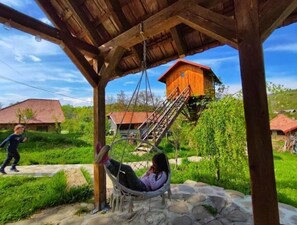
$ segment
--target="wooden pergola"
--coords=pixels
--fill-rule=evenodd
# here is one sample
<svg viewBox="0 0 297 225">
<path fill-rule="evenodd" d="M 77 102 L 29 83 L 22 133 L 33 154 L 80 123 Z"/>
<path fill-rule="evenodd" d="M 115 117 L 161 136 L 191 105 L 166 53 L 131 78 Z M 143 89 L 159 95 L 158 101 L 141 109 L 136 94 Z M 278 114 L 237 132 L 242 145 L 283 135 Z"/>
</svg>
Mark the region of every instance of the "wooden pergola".
<svg viewBox="0 0 297 225">
<path fill-rule="evenodd" d="M 149 0 L 35 0 L 54 25 L 53 27 L 0 3 L 0 23 L 8 23 L 13 27 L 62 46 L 65 52 L 81 72 L 93 88 L 94 92 L 94 146 L 98 143 L 105 144 L 105 87 L 109 81 L 125 75 L 140 71 L 143 52 L 142 47 L 143 38 L 147 43 L 147 66 L 150 68 L 184 56 L 202 52 L 221 45 L 228 45 L 238 50 L 240 62 L 247 137 L 249 163 L 254 221 L 254 225 L 279 225 L 279 215 L 274 170 L 272 147 L 270 134 L 262 43 L 276 28 L 297 22 L 297 0 Z M 106 178 L 104 168 L 98 164 L 94 164 L 94 186 L 95 208 L 99 210 L 106 206 Z"/>
</svg>

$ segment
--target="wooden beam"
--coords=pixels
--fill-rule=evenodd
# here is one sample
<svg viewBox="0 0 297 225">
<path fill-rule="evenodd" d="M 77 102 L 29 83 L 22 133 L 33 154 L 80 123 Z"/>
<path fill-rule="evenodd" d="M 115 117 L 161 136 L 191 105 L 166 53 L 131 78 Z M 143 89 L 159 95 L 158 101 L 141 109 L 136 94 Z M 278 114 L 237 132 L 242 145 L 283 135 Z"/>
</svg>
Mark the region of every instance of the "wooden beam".
<svg viewBox="0 0 297 225">
<path fill-rule="evenodd" d="M 280 26 L 283 21 L 297 8 L 297 0 L 288 0 L 284 1 L 274 0 L 267 0 L 261 9 L 260 14 L 260 26 L 261 38 L 262 42 L 266 40 L 271 33 L 279 26 Z"/>
<path fill-rule="evenodd" d="M 61 44 L 64 39 L 68 39 L 78 48 L 84 51 L 87 55 L 92 56 L 99 54 L 99 50 L 95 47 L 77 38 L 68 35 L 63 31 L 55 28 L 42 22 L 15 10 L 1 3 L 0 4 L 0 22 L 3 23 L 8 22 L 12 27 L 17 29 L 35 36 L 38 35 L 43 39 L 57 44 Z"/>
<path fill-rule="evenodd" d="M 131 25 L 129 21 L 128 21 L 121 8 L 121 5 L 119 4 L 119 0 L 105 0 L 105 2 L 108 8 L 112 15 L 112 17 L 116 24 L 119 28 L 121 32 L 125 32 L 127 30 L 131 28 Z M 142 54 L 142 46 L 139 44 L 134 45 L 136 46 L 131 47 L 131 49 L 135 56 L 137 61 L 140 67 L 143 58 Z"/>
<path fill-rule="evenodd" d="M 131 25 L 124 14 L 122 10 L 118 0 L 104 0 L 105 4 L 106 4 L 108 9 L 111 13 L 111 15 L 114 20 L 116 24 L 119 28 L 120 31 L 124 31 L 128 30 L 131 26 Z"/>
<path fill-rule="evenodd" d="M 184 42 L 181 33 L 180 35 L 180 30 L 179 26 L 181 25 L 178 25 L 175 27 L 170 28 L 170 32 L 173 40 L 176 46 L 178 55 L 179 55 L 179 58 L 181 58 L 185 57 L 186 53 L 186 46 Z M 160 0 L 159 3 L 159 4 L 167 6 L 173 3 L 169 0 Z"/>
<path fill-rule="evenodd" d="M 213 38 L 234 48 L 237 48 L 236 32 L 235 27 L 235 21 L 231 18 L 214 12 L 196 4 L 190 6 L 188 10 L 182 12 L 181 11 L 179 15 L 183 22 L 187 25 L 198 31 L 203 33 Z"/>
<path fill-rule="evenodd" d="M 91 40 L 93 44 L 93 45 L 98 46 L 103 43 L 99 35 L 96 30 L 95 26 L 92 25 L 90 21 L 86 14 L 83 11 L 81 7 L 82 7 L 79 3 L 78 1 L 65 1 L 69 6 L 76 16 L 76 18 L 82 27 L 82 28 L 86 33 Z"/>
<path fill-rule="evenodd" d="M 170 32 L 173 40 L 176 46 L 179 57 L 182 58 L 186 56 L 186 46 L 184 41 L 182 37 L 182 35 L 178 24 L 177 26 L 170 29 Z"/>
<path fill-rule="evenodd" d="M 93 95 L 94 106 L 93 111 L 94 109 L 94 158 L 97 153 L 96 148 L 97 144 L 103 146 L 106 144 L 105 133 L 106 112 L 105 105 L 105 91 L 106 83 L 104 80 L 100 80 L 98 84 L 94 89 L 94 97 Z M 94 164 L 94 213 L 103 209 L 106 207 L 106 176 L 105 171 L 103 166 L 98 164 Z"/>
<path fill-rule="evenodd" d="M 63 49 L 72 61 L 78 68 L 86 79 L 90 84 L 92 87 L 96 87 L 98 83 L 99 79 L 99 77 L 90 64 L 82 54 L 70 43 L 66 42 L 64 42 L 65 47 Z"/>
<path fill-rule="evenodd" d="M 254 225 L 279 225 L 279 217 L 275 178 L 272 146 L 270 130 L 267 98 L 265 78 L 265 73 L 262 44 L 260 36 L 258 12 L 258 0 L 234 0 L 235 12 L 235 16 L 237 24 L 238 40 L 238 48 L 240 61 L 242 84 L 245 118 L 246 122 L 247 144 L 249 163 L 249 168 L 251 180 L 252 198 Z"/>
<path fill-rule="evenodd" d="M 115 70 L 119 63 L 125 51 L 125 49 L 121 47 L 115 47 L 117 48 L 113 48 L 108 54 L 105 59 L 105 61 L 102 66 L 99 73 L 101 79 L 105 80 L 107 82 L 112 79 L 112 76 L 114 76 Z"/>
<path fill-rule="evenodd" d="M 208 0 L 180 0 L 175 3 L 160 11 L 147 19 L 147 20 L 143 21 L 143 29 L 145 38 L 151 37 L 155 35 L 160 33 L 166 29 L 173 27 L 182 22 L 177 16 L 178 12 L 183 11 L 187 6 L 193 2 L 202 2 Z M 127 31 L 119 35 L 113 39 L 99 47 L 100 51 L 104 52 L 108 51 L 110 47 L 119 46 L 127 49 L 143 41 L 143 39 L 140 33 L 140 26 L 136 25 Z"/>
</svg>

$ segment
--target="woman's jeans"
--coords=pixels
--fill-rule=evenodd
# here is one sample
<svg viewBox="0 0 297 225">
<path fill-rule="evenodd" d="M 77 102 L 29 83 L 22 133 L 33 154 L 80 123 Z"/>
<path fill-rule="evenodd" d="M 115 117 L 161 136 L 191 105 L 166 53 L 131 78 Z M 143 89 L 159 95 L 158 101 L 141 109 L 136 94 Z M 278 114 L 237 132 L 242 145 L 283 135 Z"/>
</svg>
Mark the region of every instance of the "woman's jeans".
<svg viewBox="0 0 297 225">
<path fill-rule="evenodd" d="M 120 169 L 119 178 L 119 182 L 126 187 L 133 190 L 138 191 L 147 191 L 146 188 L 146 187 L 143 183 L 137 176 L 133 170 L 130 166 L 125 164 L 121 164 L 117 161 L 112 159 L 110 159 L 110 165 L 107 166 L 108 170 L 110 171 L 113 176 L 117 177 L 119 169 Z"/>
</svg>

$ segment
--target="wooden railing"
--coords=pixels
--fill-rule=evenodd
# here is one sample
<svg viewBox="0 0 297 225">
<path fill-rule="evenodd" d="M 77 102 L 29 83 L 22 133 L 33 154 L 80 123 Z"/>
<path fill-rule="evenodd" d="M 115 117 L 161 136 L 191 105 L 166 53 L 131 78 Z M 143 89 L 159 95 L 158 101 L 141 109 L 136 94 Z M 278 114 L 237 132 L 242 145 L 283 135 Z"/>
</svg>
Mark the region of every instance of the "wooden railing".
<svg viewBox="0 0 297 225">
<path fill-rule="evenodd" d="M 148 141 L 154 145 L 158 145 L 182 109 L 188 100 L 190 96 L 190 87 L 186 87 L 179 95 L 179 90 L 175 89 L 168 97 L 167 99 L 163 101 L 151 115 L 139 128 L 140 134 L 140 138 L 144 140 Z M 141 144 L 135 148 L 141 150 L 149 151 L 151 149 Z"/>
</svg>

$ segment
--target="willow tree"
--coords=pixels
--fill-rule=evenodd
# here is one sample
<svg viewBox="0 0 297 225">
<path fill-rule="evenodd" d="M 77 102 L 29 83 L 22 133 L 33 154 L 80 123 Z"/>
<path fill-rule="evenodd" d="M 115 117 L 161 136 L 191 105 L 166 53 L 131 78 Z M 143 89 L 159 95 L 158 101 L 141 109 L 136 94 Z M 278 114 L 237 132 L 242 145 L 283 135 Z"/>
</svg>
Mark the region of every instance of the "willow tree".
<svg viewBox="0 0 297 225">
<path fill-rule="evenodd" d="M 212 168 L 215 175 L 218 181 L 224 176 L 228 177 L 232 172 L 244 170 L 244 168 L 247 164 L 246 139 L 244 113 L 242 100 L 229 96 L 227 96 L 219 100 L 209 103 L 207 109 L 204 110 L 196 126 L 191 134 L 192 142 L 197 150 L 197 154 L 201 155 L 205 160 L 209 162 L 210 168 Z"/>
</svg>

